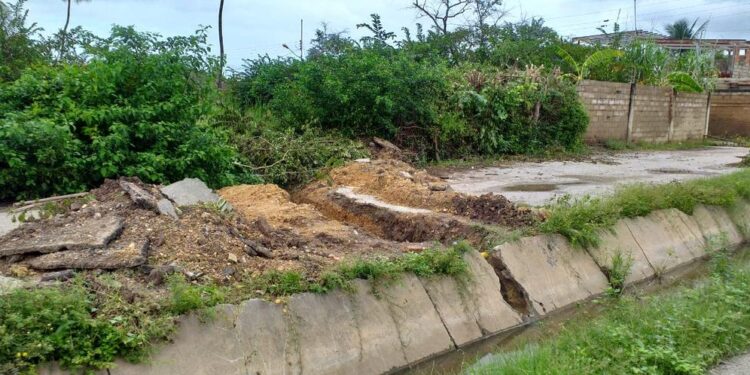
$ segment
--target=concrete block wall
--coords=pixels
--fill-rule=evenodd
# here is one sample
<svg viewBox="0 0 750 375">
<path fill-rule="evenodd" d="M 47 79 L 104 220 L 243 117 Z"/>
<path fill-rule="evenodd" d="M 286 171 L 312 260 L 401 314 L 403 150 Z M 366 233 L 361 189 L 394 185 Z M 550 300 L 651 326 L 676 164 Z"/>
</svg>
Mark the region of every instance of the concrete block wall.
<svg viewBox="0 0 750 375">
<path fill-rule="evenodd" d="M 750 64 L 741 61 L 741 62 L 736 63 L 733 68 L 732 74 L 732 78 L 734 78 L 745 79 L 750 78 Z"/>
<path fill-rule="evenodd" d="M 630 84 L 625 83 L 584 80 L 577 87 L 580 99 L 587 111 L 590 119 L 589 127 L 585 137 L 586 141 L 595 142 L 611 139 L 626 140 L 630 93 Z"/>
<path fill-rule="evenodd" d="M 750 136 L 750 92 L 716 92 L 712 94 L 709 127 L 709 135 L 719 137 Z"/>
<path fill-rule="evenodd" d="M 631 84 L 585 80 L 580 82 L 577 89 L 581 100 L 589 115 L 590 121 L 585 137 L 587 142 L 600 142 L 606 140 L 628 141 L 628 122 L 631 121 L 630 141 L 638 141 L 660 143 L 671 141 L 680 141 L 703 138 L 705 131 L 706 113 L 708 109 L 708 94 L 675 93 L 669 88 L 637 85 L 631 94 Z"/>
<path fill-rule="evenodd" d="M 602 231 L 602 244 L 598 248 L 576 249 L 559 235 L 545 235 L 525 238 L 498 246 L 487 261 L 474 251 L 465 255 L 469 271 L 468 279 L 421 278 L 408 274 L 393 284 L 377 286 L 363 280 L 356 281 L 356 293 L 338 291 L 323 295 L 305 293 L 292 296 L 284 305 L 255 299 L 239 304 L 217 306 L 216 317 L 205 324 L 193 315 L 183 317 L 175 340 L 159 348 L 147 364 L 120 363 L 105 373 L 117 375 L 302 374 L 380 374 L 393 372 L 545 317 L 603 294 L 608 286 L 605 274 L 616 256 L 629 256 L 633 262 L 626 286 L 662 276 L 708 256 L 707 248 L 718 239 L 733 249 L 750 239 L 750 202 L 742 202 L 731 209 L 699 205 L 691 216 L 674 209 L 656 211 L 646 216 L 619 221 L 612 231 Z M 527 300 L 529 312 L 505 301 L 512 294 Z M 40 374 L 64 374 L 56 366 L 39 367 Z"/>
<path fill-rule="evenodd" d="M 684 93 L 677 93 L 673 101 L 674 111 L 673 133 L 670 141 L 681 141 L 693 139 L 700 139 L 704 136 L 706 123 L 706 117 L 708 109 L 708 98 L 706 94 Z"/>
<path fill-rule="evenodd" d="M 668 88 L 654 87 L 641 85 L 637 85 L 635 95 L 633 98 L 633 105 L 634 109 L 633 114 L 631 141 L 636 141 L 663 143 L 669 141 L 669 128 L 671 112 L 671 96 L 672 90 Z"/>
</svg>

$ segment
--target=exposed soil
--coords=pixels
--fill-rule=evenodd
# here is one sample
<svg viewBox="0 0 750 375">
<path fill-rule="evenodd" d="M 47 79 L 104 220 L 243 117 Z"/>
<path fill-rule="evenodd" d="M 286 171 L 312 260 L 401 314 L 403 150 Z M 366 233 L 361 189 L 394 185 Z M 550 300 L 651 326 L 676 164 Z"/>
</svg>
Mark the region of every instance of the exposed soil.
<svg viewBox="0 0 750 375">
<path fill-rule="evenodd" d="M 324 182 L 314 183 L 303 189 L 297 195 L 301 201 L 320 201 L 309 197 L 321 194 L 320 189 L 332 189 L 343 186 L 352 188 L 358 193 L 374 196 L 385 202 L 409 207 L 429 209 L 441 213 L 448 213 L 480 221 L 489 224 L 497 224 L 508 227 L 521 227 L 534 222 L 534 214 L 526 209 L 519 209 L 511 202 L 501 195 L 489 194 L 479 197 L 473 197 L 452 191 L 444 180 L 421 170 L 416 169 L 404 162 L 391 159 L 378 159 L 367 162 L 354 162 L 330 171 L 328 179 Z"/>
</svg>

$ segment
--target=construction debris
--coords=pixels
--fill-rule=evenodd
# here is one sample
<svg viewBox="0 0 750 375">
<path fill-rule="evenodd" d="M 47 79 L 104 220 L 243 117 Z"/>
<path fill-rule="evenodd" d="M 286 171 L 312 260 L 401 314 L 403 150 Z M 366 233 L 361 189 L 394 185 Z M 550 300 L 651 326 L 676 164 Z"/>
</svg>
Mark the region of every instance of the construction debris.
<svg viewBox="0 0 750 375">
<path fill-rule="evenodd" d="M 161 188 L 162 193 L 179 206 L 189 206 L 204 203 L 215 203 L 219 201 L 220 197 L 202 181 L 194 178 L 187 178 L 180 181 Z"/>
<path fill-rule="evenodd" d="M 29 230 L 23 227 L 0 239 L 0 256 L 5 256 L 30 253 L 51 253 L 63 250 L 90 249 L 96 249 L 104 247 L 121 233 L 123 229 L 123 222 L 122 218 L 112 215 L 100 219 L 96 218 L 88 218 L 74 222 L 46 222 L 43 228 L 36 228 Z"/>
<path fill-rule="evenodd" d="M 110 270 L 136 267 L 145 263 L 148 255 L 149 243 L 147 239 L 137 244 L 132 242 L 121 248 L 113 249 L 97 249 L 73 250 L 43 255 L 31 259 L 28 263 L 32 268 L 40 270 L 77 269 L 95 269 Z"/>
</svg>

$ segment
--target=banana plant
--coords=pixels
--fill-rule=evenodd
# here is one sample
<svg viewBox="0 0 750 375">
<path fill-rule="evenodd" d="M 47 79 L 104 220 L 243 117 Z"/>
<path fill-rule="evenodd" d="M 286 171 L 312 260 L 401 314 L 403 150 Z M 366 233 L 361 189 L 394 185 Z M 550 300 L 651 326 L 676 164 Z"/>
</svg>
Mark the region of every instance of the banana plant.
<svg viewBox="0 0 750 375">
<path fill-rule="evenodd" d="M 670 73 L 667 77 L 667 81 L 675 90 L 683 92 L 687 92 L 700 93 L 704 91 L 702 85 L 695 80 L 691 75 L 685 72 L 679 71 Z"/>
<path fill-rule="evenodd" d="M 590 73 L 590 68 L 613 60 L 622 56 L 623 56 L 623 52 L 618 50 L 610 49 L 599 50 L 590 55 L 581 63 L 577 62 L 567 51 L 560 47 L 558 47 L 557 54 L 569 65 L 575 70 L 577 77 L 577 82 L 587 78 Z"/>
</svg>

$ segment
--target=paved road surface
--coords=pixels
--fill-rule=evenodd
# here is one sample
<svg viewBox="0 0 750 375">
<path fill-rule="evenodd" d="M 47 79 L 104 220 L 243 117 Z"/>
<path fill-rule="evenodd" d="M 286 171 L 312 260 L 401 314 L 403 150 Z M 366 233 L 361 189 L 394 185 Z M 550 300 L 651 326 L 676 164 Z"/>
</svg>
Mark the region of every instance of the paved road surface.
<svg viewBox="0 0 750 375">
<path fill-rule="evenodd" d="M 749 152 L 749 148 L 735 147 L 712 147 L 698 150 L 633 152 L 596 156 L 588 161 L 568 161 L 530 162 L 516 163 L 506 167 L 493 167 L 461 171 L 450 176 L 448 181 L 453 189 L 459 192 L 477 195 L 488 193 L 502 194 L 512 201 L 526 203 L 532 205 L 543 205 L 556 196 L 567 194 L 578 196 L 589 194 L 604 194 L 612 191 L 616 185 L 624 183 L 644 182 L 653 183 L 667 183 L 672 181 L 711 176 L 733 172 L 739 168 L 735 165 Z"/>
</svg>

